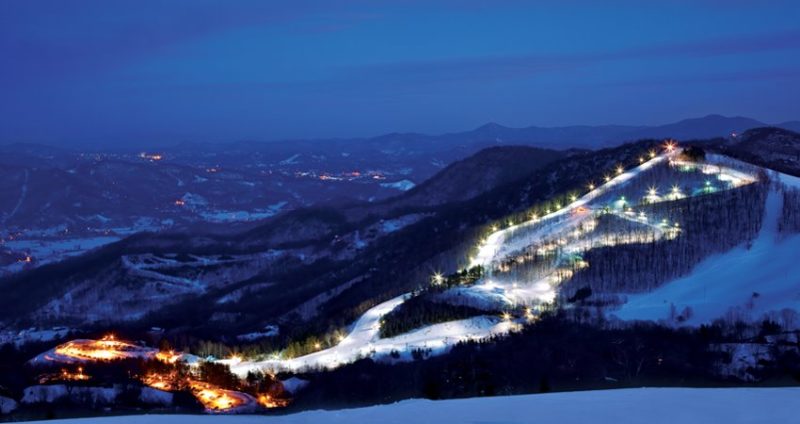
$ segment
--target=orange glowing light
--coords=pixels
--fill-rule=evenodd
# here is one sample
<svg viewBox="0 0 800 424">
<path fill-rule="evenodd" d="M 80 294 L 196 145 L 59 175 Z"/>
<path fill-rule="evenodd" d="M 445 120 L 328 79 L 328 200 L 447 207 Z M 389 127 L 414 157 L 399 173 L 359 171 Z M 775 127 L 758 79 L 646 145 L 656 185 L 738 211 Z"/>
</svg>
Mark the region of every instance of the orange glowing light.
<svg viewBox="0 0 800 424">
<path fill-rule="evenodd" d="M 170 350 L 171 351 L 159 351 L 156 355 L 156 359 L 166 363 L 170 363 L 173 364 L 180 360 L 182 355 Z"/>
<path fill-rule="evenodd" d="M 89 361 L 108 361 L 127 358 L 144 357 L 153 357 L 156 353 L 156 349 L 146 348 L 132 343 L 116 340 L 114 334 L 110 334 L 105 336 L 100 340 L 79 339 L 68 342 L 58 346 L 54 350 L 55 354 L 75 359 Z"/>
<path fill-rule="evenodd" d="M 222 389 L 216 386 L 206 383 L 191 381 L 190 385 L 193 394 L 207 410 L 217 412 L 224 412 L 244 405 L 249 402 L 253 402 L 251 397 L 243 393 Z"/>
<path fill-rule="evenodd" d="M 287 399 L 277 398 L 268 394 L 260 394 L 257 399 L 259 404 L 267 408 L 274 408 L 283 407 L 287 406 L 289 402 Z"/>
</svg>

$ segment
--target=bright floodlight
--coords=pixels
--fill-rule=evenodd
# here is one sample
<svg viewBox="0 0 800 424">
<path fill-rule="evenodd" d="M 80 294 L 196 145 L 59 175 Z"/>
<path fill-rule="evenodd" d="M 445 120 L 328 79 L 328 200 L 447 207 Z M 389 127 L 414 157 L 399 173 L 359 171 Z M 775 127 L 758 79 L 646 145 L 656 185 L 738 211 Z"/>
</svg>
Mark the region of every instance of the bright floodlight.
<svg viewBox="0 0 800 424">
<path fill-rule="evenodd" d="M 443 283 L 444 278 L 442 274 L 437 272 L 437 273 L 434 274 L 432 278 L 433 282 L 438 285 Z"/>
<path fill-rule="evenodd" d="M 616 172 L 618 175 L 623 173 L 624 172 L 624 168 L 620 165 L 621 166 L 617 166 L 616 171 Z"/>
<path fill-rule="evenodd" d="M 606 183 L 610 181 L 611 180 L 610 176 L 606 175 L 604 176 L 604 180 Z"/>
<path fill-rule="evenodd" d="M 640 156 L 638 159 L 640 164 L 643 163 L 644 163 L 645 159 L 645 158 Z"/>
<path fill-rule="evenodd" d="M 669 153 L 671 153 L 675 150 L 676 146 L 676 144 L 674 141 L 670 140 L 668 141 L 666 141 L 664 145 L 665 150 Z"/>
<path fill-rule="evenodd" d="M 677 194 L 680 192 L 680 188 L 676 185 L 673 185 L 672 189 L 672 193 Z"/>
<path fill-rule="evenodd" d="M 594 190 L 595 189 L 595 185 L 593 183 L 589 183 L 588 185 L 588 189 L 590 190 Z"/>
<path fill-rule="evenodd" d="M 656 154 L 655 150 L 650 150 L 649 153 L 649 157 L 651 158 L 655 158 Z"/>
<path fill-rule="evenodd" d="M 648 191 L 649 196 L 656 196 L 657 194 L 657 189 L 654 187 L 650 187 Z"/>
<path fill-rule="evenodd" d="M 577 200 L 577 196 L 573 194 L 571 195 L 570 196 L 570 200 L 573 202 Z"/>
</svg>

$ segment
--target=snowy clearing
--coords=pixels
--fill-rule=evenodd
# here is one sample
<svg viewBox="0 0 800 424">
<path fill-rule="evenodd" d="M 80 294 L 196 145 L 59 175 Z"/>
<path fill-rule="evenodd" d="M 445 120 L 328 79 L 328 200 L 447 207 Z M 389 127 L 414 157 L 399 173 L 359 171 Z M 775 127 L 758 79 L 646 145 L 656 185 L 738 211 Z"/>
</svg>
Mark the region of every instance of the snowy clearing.
<svg viewBox="0 0 800 424">
<path fill-rule="evenodd" d="M 470 423 L 525 424 L 534 422 L 567 424 L 645 422 L 650 424 L 765 423 L 782 423 L 797 422 L 795 403 L 800 395 L 800 388 L 750 388 L 718 389 L 664 388 L 643 388 L 599 391 L 591 391 L 437 401 L 423 400 L 409 400 L 392 404 L 345 410 L 325 411 L 309 411 L 283 416 L 219 416 L 143 415 L 61 420 L 65 424 L 110 423 L 114 424 L 175 423 L 232 423 L 239 424 L 262 423 L 289 424 L 315 423 L 346 424 Z"/>
</svg>

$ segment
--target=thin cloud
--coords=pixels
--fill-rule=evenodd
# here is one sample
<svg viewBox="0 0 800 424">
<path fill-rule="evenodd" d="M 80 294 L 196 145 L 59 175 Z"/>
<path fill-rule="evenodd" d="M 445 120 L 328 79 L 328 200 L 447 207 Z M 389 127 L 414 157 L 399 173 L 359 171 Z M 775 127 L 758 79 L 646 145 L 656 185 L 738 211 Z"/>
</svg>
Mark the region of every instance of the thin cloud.
<svg viewBox="0 0 800 424">
<path fill-rule="evenodd" d="M 364 66 L 350 69 L 351 74 L 359 79 L 368 78 L 390 79 L 415 83 L 470 79 L 489 80 L 528 77 L 549 72 L 579 69 L 601 63 L 620 61 L 680 58 L 703 58 L 727 55 L 750 54 L 772 51 L 800 49 L 800 31 L 791 31 L 693 42 L 645 46 L 605 52 L 591 52 L 587 53 L 465 58 L 434 61 L 425 61 L 390 63 Z"/>
</svg>

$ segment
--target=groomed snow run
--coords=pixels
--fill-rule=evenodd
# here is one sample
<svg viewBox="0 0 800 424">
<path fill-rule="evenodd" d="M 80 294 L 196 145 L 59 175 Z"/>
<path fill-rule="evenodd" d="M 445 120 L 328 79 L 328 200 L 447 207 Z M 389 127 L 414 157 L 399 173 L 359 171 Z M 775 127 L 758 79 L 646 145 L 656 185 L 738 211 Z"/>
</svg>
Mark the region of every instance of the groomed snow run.
<svg viewBox="0 0 800 424">
<path fill-rule="evenodd" d="M 168 423 L 297 424 L 325 423 L 330 424 L 370 424 L 375 423 L 396 424 L 495 423 L 499 424 L 548 423 L 568 424 L 603 423 L 694 424 L 723 423 L 727 424 L 760 423 L 784 423 L 797 422 L 796 402 L 800 395 L 800 388 L 735 388 L 713 389 L 669 388 L 644 388 L 597 391 L 571 392 L 546 394 L 436 401 L 422 400 L 410 400 L 392 404 L 345 410 L 327 411 L 309 411 L 283 416 L 215 416 L 145 415 L 62 420 L 61 424 L 91 424 L 95 423 L 128 424 Z"/>
<path fill-rule="evenodd" d="M 673 305 L 678 313 L 690 307 L 693 313 L 682 324 L 697 325 L 707 323 L 731 313 L 737 318 L 747 320 L 759 320 L 768 312 L 778 313 L 785 308 L 800 311 L 800 281 L 796 268 L 800 253 L 800 233 L 780 238 L 777 228 L 782 206 L 782 195 L 772 188 L 767 197 L 764 221 L 758 236 L 749 247 L 744 244 L 721 254 L 709 257 L 696 266 L 690 275 L 672 281 L 648 293 L 628 295 L 628 302 L 612 313 L 622 320 L 668 320 Z M 800 179 L 778 173 L 774 178 L 786 185 L 796 187 Z"/>
<path fill-rule="evenodd" d="M 509 321 L 503 321 L 496 317 L 480 316 L 462 320 L 436 324 L 390 338 L 380 338 L 380 319 L 405 301 L 406 294 L 387 301 L 372 308 L 359 318 L 352 330 L 343 340 L 333 347 L 292 359 L 270 359 L 263 361 L 251 361 L 221 360 L 217 362 L 229 365 L 232 372 L 244 377 L 248 372 L 266 369 L 274 371 L 288 370 L 295 371 L 314 368 L 332 368 L 352 362 L 363 357 L 382 359 L 390 358 L 393 351 L 397 351 L 399 360 L 412 360 L 412 350 L 418 349 L 429 350 L 435 354 L 444 353 L 460 341 L 482 339 L 511 331 L 516 328 L 516 323 Z"/>
</svg>

